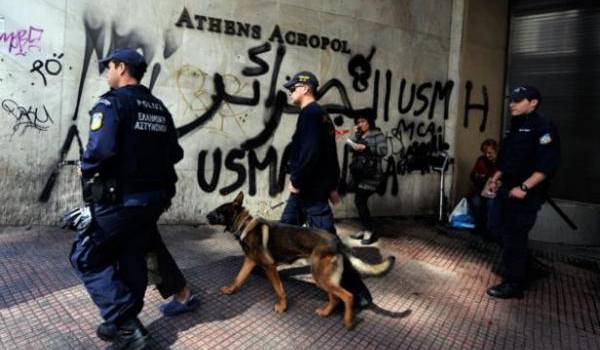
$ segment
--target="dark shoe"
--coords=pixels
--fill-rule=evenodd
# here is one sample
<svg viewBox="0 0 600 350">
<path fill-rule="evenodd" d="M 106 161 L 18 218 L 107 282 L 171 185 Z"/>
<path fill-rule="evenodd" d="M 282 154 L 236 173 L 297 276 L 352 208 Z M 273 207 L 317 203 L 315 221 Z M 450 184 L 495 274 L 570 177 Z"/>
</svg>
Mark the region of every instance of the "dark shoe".
<svg viewBox="0 0 600 350">
<path fill-rule="evenodd" d="M 113 342 L 117 335 L 117 328 L 115 324 L 111 322 L 105 322 L 100 324 L 97 328 L 97 336 L 102 340 L 108 342 Z"/>
<path fill-rule="evenodd" d="M 188 299 L 184 304 L 174 299 L 167 303 L 160 306 L 160 310 L 163 315 L 168 316 L 175 316 L 183 313 L 195 311 L 198 308 L 200 304 L 199 300 L 192 295 Z"/>
<path fill-rule="evenodd" d="M 364 235 L 364 231 L 360 231 L 356 232 L 350 235 L 351 238 L 356 239 L 362 239 Z"/>
<path fill-rule="evenodd" d="M 360 310 L 368 308 L 373 305 L 372 299 L 373 298 L 369 295 L 358 294 L 357 296 L 356 294 L 354 301 L 353 308 L 357 310 Z"/>
<path fill-rule="evenodd" d="M 141 323 L 137 318 L 126 320 L 117 330 L 117 335 L 113 343 L 109 348 L 111 350 L 142 350 L 146 345 L 146 341 L 148 333 Z"/>
<path fill-rule="evenodd" d="M 361 240 L 361 244 L 364 245 L 369 245 L 373 243 L 378 240 L 378 237 L 373 232 L 369 231 L 364 231 L 363 239 Z"/>
<path fill-rule="evenodd" d="M 492 287 L 487 290 L 487 294 L 492 297 L 497 298 L 501 298 L 505 299 L 512 298 L 519 298 L 517 299 L 523 298 L 524 294 L 523 293 L 523 289 L 521 284 L 512 282 L 504 282 L 500 284 Z"/>
</svg>

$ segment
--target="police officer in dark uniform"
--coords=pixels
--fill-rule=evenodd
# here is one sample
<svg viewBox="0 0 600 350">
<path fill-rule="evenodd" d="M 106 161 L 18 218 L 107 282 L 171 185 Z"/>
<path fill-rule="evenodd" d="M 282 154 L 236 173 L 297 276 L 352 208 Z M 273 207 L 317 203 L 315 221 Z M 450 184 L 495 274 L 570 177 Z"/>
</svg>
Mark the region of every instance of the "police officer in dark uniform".
<svg viewBox="0 0 600 350">
<path fill-rule="evenodd" d="M 179 146 L 172 117 L 161 101 L 152 95 L 148 89 L 139 83 L 147 67 L 144 57 L 134 50 L 125 48 L 115 50 L 100 62 L 107 70 L 107 80 L 111 90 L 103 95 L 90 112 L 91 118 L 89 140 L 81 161 L 81 170 L 84 181 L 84 197 L 91 205 L 94 218 L 90 227 L 78 237 L 73 245 L 70 260 L 105 321 L 117 325 L 117 336 L 112 345 L 113 349 L 142 349 L 145 345 L 147 333 L 137 317 L 143 306 L 143 300 L 147 284 L 147 269 L 145 255 L 154 241 L 157 221 L 175 193 L 176 174 L 173 165 L 183 158 L 183 149 Z"/>
<path fill-rule="evenodd" d="M 490 179 L 490 190 L 496 193 L 496 201 L 490 217 L 491 230 L 500 236 L 503 246 L 504 281 L 500 284 L 487 289 L 488 295 L 499 298 L 521 298 L 527 282 L 528 260 L 528 233 L 534 225 L 539 210 L 545 199 L 549 180 L 557 170 L 559 161 L 559 139 L 555 125 L 537 111 L 541 101 L 540 92 L 534 87 L 522 84 L 511 91 L 510 111 L 511 115 L 510 127 L 501 145 L 498 161 L 498 170 Z"/>
<path fill-rule="evenodd" d="M 290 174 L 290 182 L 288 186 L 290 194 L 280 220 L 283 224 L 302 225 L 306 222 L 309 226 L 320 228 L 336 234 L 333 214 L 328 201 L 337 204 L 340 200 L 337 190 L 339 181 L 340 171 L 335 138 L 335 128 L 329 116 L 316 100 L 315 96 L 319 83 L 315 75 L 311 72 L 303 71 L 294 75 L 284 86 L 288 90 L 289 97 L 292 103 L 301 109 L 292 139 L 290 157 L 288 164 L 288 170 Z M 359 308 L 371 306 L 372 302 L 371 294 L 358 273 L 348 261 L 344 261 L 344 269 L 341 279 L 341 285 L 354 295 L 354 306 Z"/>
</svg>

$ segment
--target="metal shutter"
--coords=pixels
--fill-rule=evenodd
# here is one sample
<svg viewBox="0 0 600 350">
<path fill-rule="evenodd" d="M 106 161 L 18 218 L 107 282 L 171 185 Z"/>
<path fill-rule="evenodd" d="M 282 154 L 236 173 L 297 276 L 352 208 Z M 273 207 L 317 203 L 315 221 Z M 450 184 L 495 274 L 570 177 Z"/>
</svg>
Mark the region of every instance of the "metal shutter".
<svg viewBox="0 0 600 350">
<path fill-rule="evenodd" d="M 566 199 L 600 204 L 600 1 L 586 1 L 528 0 L 530 1 L 512 1 L 507 77 L 507 88 L 516 84 L 524 83 L 534 85 L 540 89 L 542 96 L 541 112 L 553 121 L 558 127 L 561 140 L 561 166 L 557 175 L 552 182 L 551 196 Z"/>
</svg>

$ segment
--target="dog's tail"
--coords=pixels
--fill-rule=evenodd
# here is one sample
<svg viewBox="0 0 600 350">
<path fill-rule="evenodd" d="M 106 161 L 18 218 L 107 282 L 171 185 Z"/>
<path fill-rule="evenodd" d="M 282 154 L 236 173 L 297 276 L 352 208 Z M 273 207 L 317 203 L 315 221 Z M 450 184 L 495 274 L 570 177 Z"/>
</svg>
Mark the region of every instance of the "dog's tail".
<svg viewBox="0 0 600 350">
<path fill-rule="evenodd" d="M 361 274 L 367 276 L 381 276 L 385 274 L 390 271 L 394 264 L 395 260 L 395 256 L 390 256 L 385 259 L 380 263 L 376 264 L 370 264 L 356 257 L 349 253 L 345 253 L 352 266 Z"/>
</svg>

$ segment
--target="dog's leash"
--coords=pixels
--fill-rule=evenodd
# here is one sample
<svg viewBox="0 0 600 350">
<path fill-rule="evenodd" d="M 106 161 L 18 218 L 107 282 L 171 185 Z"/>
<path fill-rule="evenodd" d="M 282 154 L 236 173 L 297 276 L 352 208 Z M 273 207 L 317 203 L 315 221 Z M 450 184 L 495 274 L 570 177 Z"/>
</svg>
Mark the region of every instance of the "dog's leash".
<svg viewBox="0 0 600 350">
<path fill-rule="evenodd" d="M 273 210 L 283 205 L 288 201 L 286 200 L 287 201 L 282 201 L 270 207 L 271 208 L 267 210 Z"/>
</svg>

